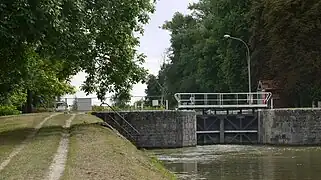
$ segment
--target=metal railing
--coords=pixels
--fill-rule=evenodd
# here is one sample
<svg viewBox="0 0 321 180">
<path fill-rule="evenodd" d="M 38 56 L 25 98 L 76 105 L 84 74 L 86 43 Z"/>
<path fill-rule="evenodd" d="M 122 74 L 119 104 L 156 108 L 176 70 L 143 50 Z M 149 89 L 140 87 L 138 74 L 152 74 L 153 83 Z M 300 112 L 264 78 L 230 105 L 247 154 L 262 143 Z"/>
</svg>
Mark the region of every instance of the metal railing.
<svg viewBox="0 0 321 180">
<path fill-rule="evenodd" d="M 120 113 L 107 103 L 106 102 L 102 102 L 101 105 L 105 104 L 106 105 L 110 108 L 111 108 L 112 111 L 126 124 L 132 129 L 133 132 L 134 130 L 134 134 L 133 134 L 130 132 L 124 127 L 113 117 L 108 113 L 106 113 L 113 122 L 130 138 L 133 143 L 137 143 L 137 136 L 140 136 L 140 132 L 127 121 Z M 119 128 L 115 127 L 113 128 L 117 129 Z"/>
<path fill-rule="evenodd" d="M 208 108 L 269 108 L 273 106 L 271 101 L 272 93 L 268 92 L 254 92 L 250 93 L 176 93 L 174 96 L 178 103 L 178 109 L 187 109 Z"/>
</svg>

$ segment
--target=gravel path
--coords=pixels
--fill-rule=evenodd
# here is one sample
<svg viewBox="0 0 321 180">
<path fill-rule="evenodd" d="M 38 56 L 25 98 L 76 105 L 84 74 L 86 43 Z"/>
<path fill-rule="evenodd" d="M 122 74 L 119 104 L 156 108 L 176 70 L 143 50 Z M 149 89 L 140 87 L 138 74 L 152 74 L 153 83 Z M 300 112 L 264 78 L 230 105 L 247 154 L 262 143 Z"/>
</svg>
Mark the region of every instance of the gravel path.
<svg viewBox="0 0 321 180">
<path fill-rule="evenodd" d="M 69 138 L 70 134 L 69 135 L 68 129 L 70 128 L 72 120 L 74 119 L 76 115 L 74 113 L 66 122 L 64 128 L 66 129 L 64 133 L 62 135 L 61 142 L 60 140 L 59 146 L 49 169 L 49 172 L 47 178 L 49 180 L 59 180 L 63 174 L 65 167 L 66 162 L 68 153 L 69 142 Z"/>
</svg>

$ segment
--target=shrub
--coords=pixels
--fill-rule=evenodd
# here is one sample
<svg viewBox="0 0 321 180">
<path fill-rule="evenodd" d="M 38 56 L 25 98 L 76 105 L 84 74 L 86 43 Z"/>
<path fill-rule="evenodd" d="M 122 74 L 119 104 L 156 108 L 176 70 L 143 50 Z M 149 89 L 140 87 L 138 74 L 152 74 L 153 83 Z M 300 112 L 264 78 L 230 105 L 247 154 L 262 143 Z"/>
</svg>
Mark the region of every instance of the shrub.
<svg viewBox="0 0 321 180">
<path fill-rule="evenodd" d="M 36 108 L 32 111 L 36 113 L 49 112 L 54 112 L 54 109 L 53 108 L 49 108 L 39 107 L 40 108 Z"/>
<path fill-rule="evenodd" d="M 17 110 L 15 106 L 1 106 L 0 104 L 0 116 L 11 115 L 15 115 L 20 114 L 20 111 Z"/>
<path fill-rule="evenodd" d="M 103 106 L 94 106 L 96 105 L 92 106 L 92 111 L 104 111 L 106 108 Z"/>
</svg>

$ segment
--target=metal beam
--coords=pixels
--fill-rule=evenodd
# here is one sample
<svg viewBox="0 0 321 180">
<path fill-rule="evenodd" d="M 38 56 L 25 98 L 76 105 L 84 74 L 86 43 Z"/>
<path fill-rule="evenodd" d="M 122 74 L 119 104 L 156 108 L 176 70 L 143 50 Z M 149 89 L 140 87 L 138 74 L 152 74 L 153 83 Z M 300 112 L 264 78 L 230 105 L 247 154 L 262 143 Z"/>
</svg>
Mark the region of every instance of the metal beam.
<svg viewBox="0 0 321 180">
<path fill-rule="evenodd" d="M 256 133 L 259 131 L 255 130 L 227 130 L 223 132 L 227 133 Z"/>
<path fill-rule="evenodd" d="M 196 131 L 196 134 L 209 134 L 216 133 L 220 133 L 219 129 L 218 131 Z"/>
<path fill-rule="evenodd" d="M 254 104 L 250 105 L 178 105 L 178 108 L 181 109 L 195 109 L 212 108 L 222 109 L 229 108 L 237 108 L 235 109 L 240 108 L 266 108 L 269 106 L 266 104 L 261 104 L 257 105 Z"/>
</svg>

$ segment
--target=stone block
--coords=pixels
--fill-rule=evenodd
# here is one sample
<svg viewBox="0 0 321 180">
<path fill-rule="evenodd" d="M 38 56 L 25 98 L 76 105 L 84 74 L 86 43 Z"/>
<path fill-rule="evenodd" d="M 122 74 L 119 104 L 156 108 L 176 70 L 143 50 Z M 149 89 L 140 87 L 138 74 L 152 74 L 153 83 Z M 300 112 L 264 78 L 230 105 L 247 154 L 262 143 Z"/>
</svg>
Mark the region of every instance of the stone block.
<svg viewBox="0 0 321 180">
<path fill-rule="evenodd" d="M 140 147 L 147 148 L 166 148 L 192 146 L 196 146 L 196 113 L 193 111 L 173 111 L 167 110 L 165 111 L 122 111 L 118 113 L 124 117 L 124 119 L 129 123 L 127 123 L 114 112 L 99 112 L 95 113 L 96 116 L 102 118 L 103 120 L 111 125 L 120 132 L 127 138 L 130 139 L 133 135 L 138 137 L 135 144 Z M 132 125 L 139 133 L 135 132 L 135 130 L 129 126 Z M 117 123 L 113 121 L 117 121 Z"/>
<path fill-rule="evenodd" d="M 259 124 L 260 128 L 259 135 L 260 143 L 267 144 L 292 145 L 321 145 L 321 109 L 312 109 L 306 108 L 304 109 L 277 109 L 261 110 L 259 113 Z"/>
</svg>

